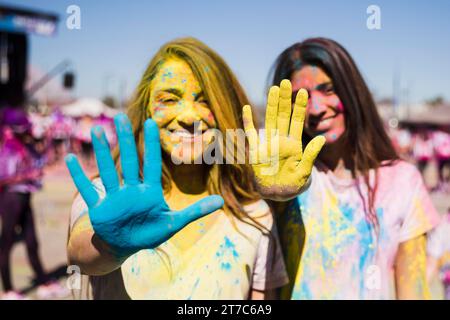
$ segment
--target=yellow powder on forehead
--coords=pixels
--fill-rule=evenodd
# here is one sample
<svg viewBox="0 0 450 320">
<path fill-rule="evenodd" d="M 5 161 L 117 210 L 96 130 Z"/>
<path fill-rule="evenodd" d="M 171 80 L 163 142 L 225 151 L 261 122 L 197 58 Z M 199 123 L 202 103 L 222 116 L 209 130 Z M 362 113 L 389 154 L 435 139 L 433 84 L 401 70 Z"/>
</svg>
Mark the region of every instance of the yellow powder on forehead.
<svg viewBox="0 0 450 320">
<path fill-rule="evenodd" d="M 155 76 L 150 83 L 150 89 L 154 90 L 157 84 L 168 83 L 172 83 L 175 85 L 186 85 L 191 87 L 190 89 L 194 91 L 200 91 L 201 89 L 200 83 L 190 65 L 184 60 L 180 58 L 176 57 L 170 57 L 163 62 Z"/>
</svg>

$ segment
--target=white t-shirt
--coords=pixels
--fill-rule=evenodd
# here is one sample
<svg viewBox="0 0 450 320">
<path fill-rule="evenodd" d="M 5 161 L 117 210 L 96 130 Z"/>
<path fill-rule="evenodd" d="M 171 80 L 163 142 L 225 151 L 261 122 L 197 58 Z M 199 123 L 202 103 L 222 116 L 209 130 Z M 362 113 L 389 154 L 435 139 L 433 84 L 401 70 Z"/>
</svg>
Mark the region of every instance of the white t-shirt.
<svg viewBox="0 0 450 320">
<path fill-rule="evenodd" d="M 273 233 L 273 237 L 264 234 L 260 230 L 233 217 L 228 217 L 221 209 L 213 213 L 217 218 L 209 229 L 204 229 L 202 237 L 191 246 L 183 250 L 178 249 L 170 239 L 156 249 L 142 250 L 128 258 L 122 265 L 120 269 L 105 276 L 91 278 L 91 282 L 94 299 L 124 299 L 128 297 L 136 299 L 247 299 L 251 288 L 261 291 L 280 287 L 289 282 L 287 276 L 272 212 L 265 201 L 261 200 L 243 207 L 249 215 Z M 87 209 L 83 200 L 79 194 L 72 205 L 71 226 Z M 99 179 L 93 182 L 101 196 L 104 197 L 104 189 Z M 205 217 L 193 222 L 201 226 Z M 233 221 L 238 229 L 233 228 Z"/>
<path fill-rule="evenodd" d="M 377 241 L 377 237 L 366 221 L 366 217 L 356 180 L 352 179 L 339 179 L 330 171 L 326 172 L 313 168 L 311 186 L 291 204 L 288 210 L 290 229 L 294 230 L 297 224 L 304 226 L 306 238 L 291 297 L 293 299 L 395 299 L 393 291 L 393 266 L 399 244 L 427 232 L 435 226 L 439 218 L 426 189 L 420 174 L 414 166 L 403 161 L 398 161 L 393 165 L 380 168 L 378 186 L 374 207 L 377 214 L 380 228 Z M 292 232 L 283 231 L 281 237 L 288 253 L 298 246 Z M 367 189 L 361 178 L 359 182 L 361 194 L 367 195 Z M 371 170 L 370 175 L 373 184 L 375 171 Z"/>
</svg>

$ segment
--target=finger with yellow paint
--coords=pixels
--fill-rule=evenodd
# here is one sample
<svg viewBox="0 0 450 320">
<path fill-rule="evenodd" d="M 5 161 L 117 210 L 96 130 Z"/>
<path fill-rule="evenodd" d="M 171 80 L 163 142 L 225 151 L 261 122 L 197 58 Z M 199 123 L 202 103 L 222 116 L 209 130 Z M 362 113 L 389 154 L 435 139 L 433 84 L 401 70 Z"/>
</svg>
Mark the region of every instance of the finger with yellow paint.
<svg viewBox="0 0 450 320">
<path fill-rule="evenodd" d="M 292 92 L 292 88 L 290 80 L 283 80 L 280 85 L 279 96 L 279 101 L 277 117 L 277 128 L 279 131 L 280 136 L 287 136 L 289 128 L 290 122 L 291 112 L 292 98 L 291 100 Z"/>
<path fill-rule="evenodd" d="M 259 140 L 257 132 L 254 126 L 252 113 L 251 108 L 248 104 L 243 107 L 243 121 L 244 129 L 246 133 L 249 145 L 250 164 L 257 163 L 258 157 L 258 144 Z"/>
<path fill-rule="evenodd" d="M 308 92 L 304 89 L 300 89 L 297 94 L 295 102 L 291 121 L 289 131 L 289 136 L 297 140 L 301 140 L 304 123 L 306 111 L 306 107 L 308 100 Z"/>
<path fill-rule="evenodd" d="M 269 91 L 268 99 L 265 118 L 265 122 L 266 140 L 267 144 L 270 145 L 271 134 L 274 133 L 277 127 L 278 103 L 279 105 L 279 92 L 280 90 L 278 86 L 272 86 Z"/>
</svg>

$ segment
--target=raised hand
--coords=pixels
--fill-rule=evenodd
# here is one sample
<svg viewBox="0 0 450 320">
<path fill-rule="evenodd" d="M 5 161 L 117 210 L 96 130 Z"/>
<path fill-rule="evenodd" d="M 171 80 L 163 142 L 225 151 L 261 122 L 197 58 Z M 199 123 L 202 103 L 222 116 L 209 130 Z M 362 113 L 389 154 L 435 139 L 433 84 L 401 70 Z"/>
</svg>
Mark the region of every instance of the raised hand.
<svg viewBox="0 0 450 320">
<path fill-rule="evenodd" d="M 106 192 L 105 197 L 101 200 L 92 183 L 85 175 L 75 155 L 69 154 L 66 158 L 66 163 L 76 187 L 88 206 L 90 221 L 96 235 L 110 247 L 117 258 L 125 258 L 142 249 L 154 248 L 167 240 L 189 223 L 222 207 L 224 203 L 222 197 L 215 195 L 207 197 L 180 211 L 171 211 L 164 198 L 161 184 L 162 164 L 159 131 L 156 123 L 150 119 L 146 120 L 144 127 L 145 143 L 143 165 L 143 180 L 139 176 L 139 162 L 131 124 L 127 116 L 119 113 L 114 119 L 118 138 L 123 179 L 123 184 L 119 184 L 119 179 L 104 131 L 98 125 L 91 130 L 92 139 L 100 176 Z"/>
<path fill-rule="evenodd" d="M 265 137 L 259 136 L 254 126 L 253 121 L 251 107 L 247 105 L 243 107 L 243 122 L 249 145 L 250 161 L 253 167 L 258 187 L 262 196 L 268 199 L 282 201 L 288 200 L 299 194 L 308 181 L 314 162 L 325 142 L 325 137 L 317 136 L 310 141 L 303 152 L 302 143 L 302 134 L 308 97 L 307 91 L 303 89 L 298 91 L 292 112 L 292 88 L 289 80 L 283 80 L 279 86 L 272 86 L 269 91 L 265 120 Z"/>
</svg>

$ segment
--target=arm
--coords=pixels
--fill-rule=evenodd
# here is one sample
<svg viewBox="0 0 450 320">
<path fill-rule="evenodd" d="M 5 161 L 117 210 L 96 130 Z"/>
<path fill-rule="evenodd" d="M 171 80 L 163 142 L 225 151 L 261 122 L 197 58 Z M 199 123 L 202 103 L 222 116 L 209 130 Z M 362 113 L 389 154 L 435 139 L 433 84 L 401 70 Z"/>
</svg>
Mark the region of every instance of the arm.
<svg viewBox="0 0 450 320">
<path fill-rule="evenodd" d="M 274 300 L 278 298 L 276 293 L 277 291 L 273 289 L 264 291 L 260 291 L 258 290 L 252 289 L 250 293 L 250 300 Z"/>
<path fill-rule="evenodd" d="M 0 187 L 6 186 L 8 185 L 20 183 L 25 181 L 32 180 L 42 177 L 42 169 L 38 168 L 33 168 L 33 169 L 9 176 L 5 176 L 0 178 Z"/>
<path fill-rule="evenodd" d="M 115 257 L 110 247 L 103 241 L 96 236 L 88 216 L 86 213 L 76 221 L 69 235 L 67 250 L 69 264 L 79 266 L 83 274 L 93 275 L 98 276 L 107 274 L 119 268 L 125 259 L 123 257 L 122 259 Z"/>
<path fill-rule="evenodd" d="M 429 284 L 433 279 L 434 275 L 438 272 L 439 266 L 439 260 L 436 258 L 432 256 L 428 255 L 427 258 L 427 280 Z"/>
<path fill-rule="evenodd" d="M 397 254 L 395 264 L 395 277 L 396 293 L 397 299 L 406 299 L 410 300 L 429 299 L 430 295 L 428 284 L 426 277 L 426 236 L 424 234 L 400 244 Z"/>
</svg>

